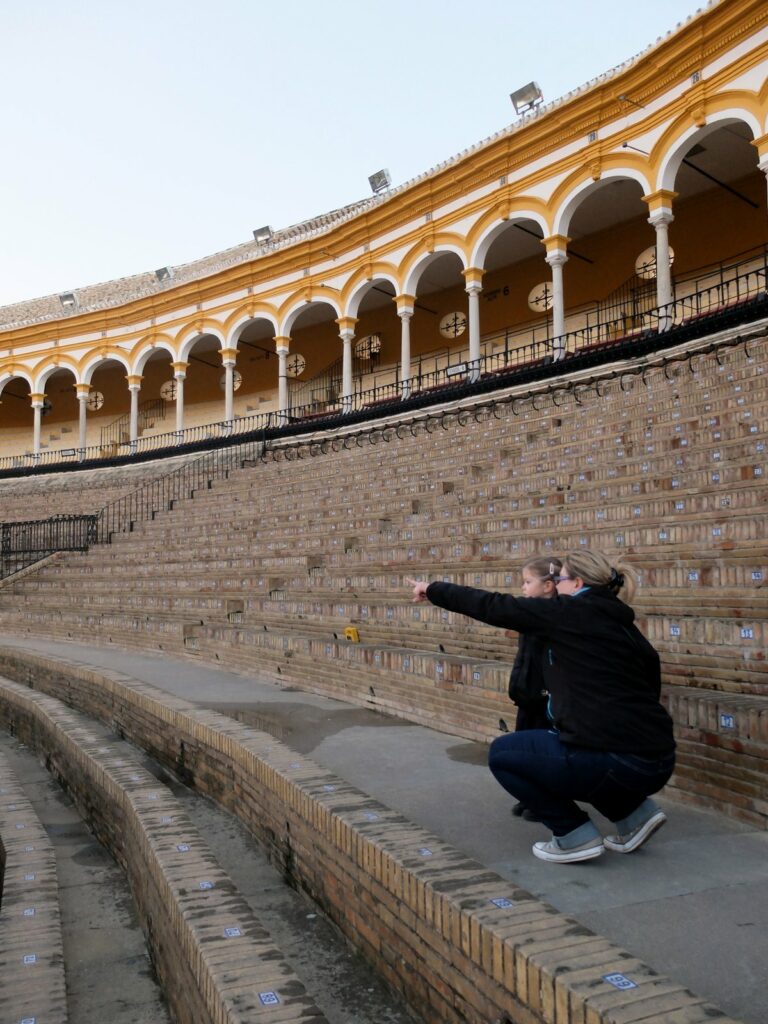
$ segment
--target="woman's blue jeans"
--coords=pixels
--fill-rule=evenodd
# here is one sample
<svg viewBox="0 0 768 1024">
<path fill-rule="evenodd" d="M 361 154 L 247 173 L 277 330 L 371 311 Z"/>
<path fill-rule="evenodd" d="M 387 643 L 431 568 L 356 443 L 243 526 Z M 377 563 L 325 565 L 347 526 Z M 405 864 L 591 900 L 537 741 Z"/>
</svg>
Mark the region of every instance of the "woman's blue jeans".
<svg viewBox="0 0 768 1024">
<path fill-rule="evenodd" d="M 658 758 L 645 758 L 630 754 L 608 752 L 563 744 L 556 730 L 529 730 L 501 735 L 490 745 L 489 766 L 498 783 L 539 817 L 556 836 L 564 836 L 591 820 L 575 801 L 588 802 L 612 822 L 620 822 L 627 818 L 651 795 L 663 788 L 674 769 L 674 754 Z"/>
</svg>

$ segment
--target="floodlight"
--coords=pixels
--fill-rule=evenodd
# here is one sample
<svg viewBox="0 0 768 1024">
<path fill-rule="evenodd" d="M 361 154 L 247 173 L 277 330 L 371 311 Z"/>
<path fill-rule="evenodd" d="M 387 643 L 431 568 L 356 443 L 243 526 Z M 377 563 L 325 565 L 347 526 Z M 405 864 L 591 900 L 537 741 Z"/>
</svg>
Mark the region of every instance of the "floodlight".
<svg viewBox="0 0 768 1024">
<path fill-rule="evenodd" d="M 391 184 L 391 177 L 388 170 L 383 169 L 368 177 L 369 184 L 374 194 L 376 194 L 389 188 Z"/>
<path fill-rule="evenodd" d="M 59 295 L 62 306 L 66 309 L 73 309 L 77 306 L 76 296 L 72 293 L 63 293 Z"/>
<path fill-rule="evenodd" d="M 252 231 L 255 241 L 259 244 L 265 244 L 269 242 L 273 236 L 273 232 L 271 227 L 268 225 Z"/>
<path fill-rule="evenodd" d="M 532 109 L 543 100 L 543 94 L 539 85 L 535 82 L 531 82 L 510 94 L 510 98 L 517 114 L 522 114 Z"/>
<path fill-rule="evenodd" d="M 172 275 L 172 271 L 171 268 L 166 266 L 158 269 L 155 271 L 155 275 L 159 283 L 165 282 L 171 279 Z"/>
</svg>

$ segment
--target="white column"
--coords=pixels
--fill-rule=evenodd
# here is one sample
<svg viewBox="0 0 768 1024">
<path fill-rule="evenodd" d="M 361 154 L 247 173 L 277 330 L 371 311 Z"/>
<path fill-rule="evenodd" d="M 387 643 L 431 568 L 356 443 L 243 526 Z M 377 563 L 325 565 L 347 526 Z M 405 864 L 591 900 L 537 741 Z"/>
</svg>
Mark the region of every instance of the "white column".
<svg viewBox="0 0 768 1024">
<path fill-rule="evenodd" d="M 284 423 L 288 420 L 289 404 L 288 393 L 287 360 L 290 348 L 290 338 L 286 337 L 275 338 L 278 361 L 278 419 L 280 423 Z"/>
<path fill-rule="evenodd" d="M 668 228 L 674 218 L 670 210 L 666 208 L 654 210 L 648 219 L 655 229 L 656 233 L 656 259 L 657 305 L 659 309 L 659 331 L 669 330 L 673 321 L 673 312 L 672 307 L 673 297 Z"/>
<path fill-rule="evenodd" d="M 224 418 L 225 422 L 231 426 L 234 419 L 234 374 L 237 352 L 235 348 L 225 348 L 220 351 L 225 372 L 225 384 L 224 391 L 225 405 Z"/>
<path fill-rule="evenodd" d="M 79 406 L 79 414 L 78 418 L 79 428 L 79 442 L 78 454 L 81 461 L 85 458 L 85 454 L 87 433 L 87 405 L 90 389 L 90 385 L 84 384 L 78 384 L 76 387 L 77 398 Z"/>
<path fill-rule="evenodd" d="M 173 362 L 174 377 L 176 384 L 176 427 L 177 443 L 181 443 L 184 427 L 184 385 L 188 363 L 184 362 Z"/>
<path fill-rule="evenodd" d="M 343 347 L 342 372 L 342 410 L 344 414 L 352 411 L 353 397 L 352 354 L 352 345 L 354 337 L 354 330 L 347 328 L 340 330 L 340 336 Z"/>
<path fill-rule="evenodd" d="M 131 374 L 128 378 L 128 389 L 131 394 L 131 410 L 130 425 L 128 429 L 128 439 L 130 443 L 131 455 L 136 451 L 136 447 L 138 443 L 138 395 L 141 388 L 141 378 Z"/>
<path fill-rule="evenodd" d="M 45 394 L 34 393 L 30 395 L 33 412 L 33 457 L 35 461 L 39 461 L 41 450 L 41 424 L 42 410 L 45 399 Z"/>
<path fill-rule="evenodd" d="M 353 366 L 353 352 L 352 345 L 355 334 L 357 319 L 350 316 L 342 316 L 336 320 L 339 330 L 339 336 L 342 342 L 343 349 L 342 356 L 342 411 L 347 414 L 352 410 L 354 397 Z"/>
<path fill-rule="evenodd" d="M 401 323 L 401 352 L 400 367 L 401 389 L 401 398 L 405 399 L 409 397 L 412 391 L 412 384 L 411 375 L 412 371 L 411 364 L 410 322 L 413 312 L 413 308 L 404 308 L 399 311 Z"/>
<path fill-rule="evenodd" d="M 467 284 L 466 289 L 468 296 L 469 354 L 470 367 L 468 377 L 471 382 L 477 381 L 480 376 L 480 321 L 479 298 L 482 285 L 478 280 Z"/>
<path fill-rule="evenodd" d="M 552 276 L 553 320 L 553 357 L 556 361 L 562 359 L 565 354 L 565 333 L 566 335 L 563 267 L 568 259 L 565 249 L 553 249 L 547 253 L 546 261 L 551 268 Z"/>
</svg>

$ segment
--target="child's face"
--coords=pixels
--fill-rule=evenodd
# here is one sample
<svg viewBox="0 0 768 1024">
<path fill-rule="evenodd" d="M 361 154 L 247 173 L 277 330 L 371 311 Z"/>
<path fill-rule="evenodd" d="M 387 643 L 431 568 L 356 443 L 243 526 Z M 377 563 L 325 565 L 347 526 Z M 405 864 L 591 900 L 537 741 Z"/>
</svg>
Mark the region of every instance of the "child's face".
<svg viewBox="0 0 768 1024">
<path fill-rule="evenodd" d="M 548 598 L 554 596 L 555 590 L 555 586 L 551 580 L 542 580 L 531 572 L 528 568 L 524 568 L 522 572 L 522 592 L 524 597 L 539 598 Z"/>
</svg>

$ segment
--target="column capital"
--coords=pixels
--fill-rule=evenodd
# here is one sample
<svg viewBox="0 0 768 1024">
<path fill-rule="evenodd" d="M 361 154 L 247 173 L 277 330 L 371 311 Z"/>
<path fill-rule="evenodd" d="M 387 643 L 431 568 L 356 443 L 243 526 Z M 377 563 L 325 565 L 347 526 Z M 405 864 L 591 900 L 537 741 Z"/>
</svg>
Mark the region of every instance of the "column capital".
<svg viewBox="0 0 768 1024">
<path fill-rule="evenodd" d="M 415 295 L 406 294 L 402 294 L 395 297 L 398 316 L 409 315 L 407 316 L 412 316 L 414 311 L 416 299 Z"/>
<path fill-rule="evenodd" d="M 91 391 L 91 387 L 89 384 L 79 383 L 75 385 L 77 399 L 80 401 L 86 401 Z"/>
<path fill-rule="evenodd" d="M 30 401 L 33 408 L 42 408 L 46 397 L 45 393 L 31 393 L 29 397 L 30 397 Z"/>
<path fill-rule="evenodd" d="M 126 376 L 126 378 L 128 384 L 129 390 L 140 390 L 143 379 L 142 375 L 134 374 L 130 374 Z"/>
<path fill-rule="evenodd" d="M 768 172 L 768 134 L 755 139 L 751 140 L 751 144 L 757 149 L 759 162 L 758 165 L 763 172 Z"/>
<path fill-rule="evenodd" d="M 555 234 L 541 239 L 541 244 L 545 246 L 548 258 L 550 254 L 559 253 L 563 253 L 567 257 L 567 245 L 571 241 L 570 237 L 560 234 Z"/>
<path fill-rule="evenodd" d="M 290 350 L 291 338 L 288 336 L 275 336 L 274 339 L 276 351 L 279 354 L 287 354 Z"/>
<path fill-rule="evenodd" d="M 648 205 L 650 222 L 654 223 L 653 216 L 669 216 L 670 220 L 672 219 L 672 210 L 674 201 L 679 194 L 671 190 L 661 189 L 655 192 L 642 196 L 642 201 Z"/>
<path fill-rule="evenodd" d="M 551 267 L 562 267 L 569 259 L 567 252 L 563 249 L 557 248 L 546 253 L 545 262 Z"/>
<path fill-rule="evenodd" d="M 234 365 L 236 361 L 238 352 L 236 348 L 225 347 L 219 350 L 218 353 L 221 357 L 223 366 Z"/>
<path fill-rule="evenodd" d="M 336 319 L 336 322 L 339 327 L 339 332 L 341 337 L 345 337 L 347 335 L 354 336 L 355 328 L 358 322 L 358 319 L 354 317 L 344 316 Z"/>
<path fill-rule="evenodd" d="M 483 268 L 471 267 L 463 270 L 462 273 L 465 279 L 465 290 L 468 292 L 478 292 L 482 290 L 482 280 L 485 272 Z"/>
<path fill-rule="evenodd" d="M 182 361 L 172 362 L 172 367 L 174 371 L 174 375 L 176 379 L 184 379 L 188 366 L 188 362 Z"/>
</svg>

